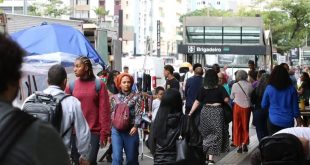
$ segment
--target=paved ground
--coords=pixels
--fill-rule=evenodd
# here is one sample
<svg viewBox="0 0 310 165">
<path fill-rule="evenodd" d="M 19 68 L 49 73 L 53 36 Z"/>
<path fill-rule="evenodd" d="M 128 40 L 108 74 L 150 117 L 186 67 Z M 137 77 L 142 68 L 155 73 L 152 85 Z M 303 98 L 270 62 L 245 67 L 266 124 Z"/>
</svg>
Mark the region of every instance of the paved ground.
<svg viewBox="0 0 310 165">
<path fill-rule="evenodd" d="M 255 149 L 258 143 L 257 141 L 256 132 L 254 127 L 250 126 L 250 138 L 249 153 L 239 154 L 236 153 L 236 148 L 232 148 L 231 147 L 230 152 L 222 154 L 222 155 L 215 157 L 215 162 L 218 162 L 215 164 L 233 164 L 246 165 L 250 164 L 249 156 L 252 150 L 253 151 Z M 151 156 L 148 149 L 144 146 L 143 148 L 144 150 L 144 154 L 143 159 L 141 159 L 141 155 L 139 157 L 139 161 L 140 165 L 152 165 L 153 163 L 153 159 L 148 156 Z M 97 164 L 102 165 L 109 165 L 112 163 L 108 163 L 105 159 L 104 162 L 100 162 Z M 103 153 L 105 151 L 101 149 L 99 152 L 98 156 L 98 160 Z M 140 142 L 140 146 L 139 150 L 141 154 L 141 143 Z M 229 131 L 231 136 L 231 129 Z M 126 159 L 125 156 L 124 159 Z M 231 124 L 230 127 L 231 128 Z"/>
</svg>

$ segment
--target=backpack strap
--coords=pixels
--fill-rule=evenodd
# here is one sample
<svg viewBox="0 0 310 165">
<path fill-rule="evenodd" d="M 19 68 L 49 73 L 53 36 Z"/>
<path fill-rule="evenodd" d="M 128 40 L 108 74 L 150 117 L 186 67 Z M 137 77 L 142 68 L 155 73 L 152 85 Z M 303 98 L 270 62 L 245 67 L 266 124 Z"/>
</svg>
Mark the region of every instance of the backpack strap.
<svg viewBox="0 0 310 165">
<path fill-rule="evenodd" d="M 95 81 L 95 88 L 97 93 L 99 93 L 101 88 L 101 80 L 96 78 Z"/>
<path fill-rule="evenodd" d="M 0 163 L 4 159 L 6 155 L 18 140 L 24 133 L 31 124 L 37 119 L 19 110 L 9 110 L 11 111 L 0 120 L 2 124 L 1 123 L 0 134 L 1 134 L 0 139 Z"/>
<path fill-rule="evenodd" d="M 54 120 L 52 124 L 55 126 L 55 127 L 58 132 L 60 132 L 61 125 L 62 121 L 63 111 L 61 102 L 66 98 L 72 95 L 63 94 L 65 93 L 61 93 L 59 94 L 54 96 L 54 98 L 58 99 L 56 101 L 57 104 L 59 104 L 59 110 L 58 108 L 56 113 L 55 111 L 55 122 Z"/>
<path fill-rule="evenodd" d="M 132 98 L 136 95 L 134 94 L 130 94 L 129 98 L 124 102 L 127 104 L 128 104 L 128 102 L 132 99 L 134 99 Z"/>
<path fill-rule="evenodd" d="M 73 128 L 74 124 L 75 123 L 71 123 L 70 127 L 65 131 L 64 132 L 61 136 L 61 138 L 64 138 L 67 133 Z"/>
<path fill-rule="evenodd" d="M 117 94 L 113 95 L 114 100 L 115 98 L 116 104 L 117 104 L 121 102 L 121 101 L 118 96 L 120 94 Z M 124 103 L 128 104 L 127 103 L 136 95 L 132 93 L 132 95 L 131 93 L 129 97 Z"/>
<path fill-rule="evenodd" d="M 118 94 L 115 94 L 111 97 L 114 98 L 116 104 L 117 104 L 121 102 L 119 98 Z"/>
<path fill-rule="evenodd" d="M 239 83 L 238 81 L 237 83 L 243 92 L 247 99 L 249 99 L 248 95 L 247 95 L 242 87 Z"/>
<path fill-rule="evenodd" d="M 70 94 L 73 94 L 74 87 L 75 83 L 75 79 L 74 81 L 70 81 L 69 84 L 69 88 Z"/>
<path fill-rule="evenodd" d="M 101 81 L 100 83 L 101 80 L 96 78 L 95 81 L 95 89 L 97 93 L 99 93 L 101 88 Z M 75 79 L 74 81 L 70 81 L 69 86 L 69 90 L 72 95 L 74 89 L 75 83 Z"/>
</svg>

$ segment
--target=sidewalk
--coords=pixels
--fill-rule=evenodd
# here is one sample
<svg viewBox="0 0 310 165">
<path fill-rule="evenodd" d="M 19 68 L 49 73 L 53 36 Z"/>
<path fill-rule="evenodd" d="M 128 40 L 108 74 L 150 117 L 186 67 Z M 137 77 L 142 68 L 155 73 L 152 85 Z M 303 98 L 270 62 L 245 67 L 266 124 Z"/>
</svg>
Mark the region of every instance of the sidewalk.
<svg viewBox="0 0 310 165">
<path fill-rule="evenodd" d="M 256 148 L 258 144 L 255 128 L 252 128 L 250 125 L 250 139 L 249 152 L 247 153 L 239 154 L 236 152 L 236 148 L 232 148 L 231 147 L 230 152 L 222 154 L 219 156 L 215 157 L 215 160 L 216 164 L 221 165 L 246 165 L 250 164 L 250 160 L 249 158 L 252 151 Z M 143 147 L 144 153 L 143 159 L 141 159 L 141 144 L 140 142 L 139 153 L 140 151 L 139 160 L 140 165 L 153 165 L 153 159 L 152 159 L 147 156 L 152 156 L 146 146 Z M 98 165 L 109 165 L 112 163 L 108 163 L 105 158 L 104 162 L 99 162 Z M 98 160 L 102 154 L 103 155 L 104 150 L 100 149 L 100 150 L 98 154 Z M 125 161 L 126 157 L 124 155 L 124 163 Z M 231 134 L 231 130 L 229 130 L 230 132 L 230 136 Z M 228 128 L 231 128 L 231 124 L 230 127 Z"/>
</svg>

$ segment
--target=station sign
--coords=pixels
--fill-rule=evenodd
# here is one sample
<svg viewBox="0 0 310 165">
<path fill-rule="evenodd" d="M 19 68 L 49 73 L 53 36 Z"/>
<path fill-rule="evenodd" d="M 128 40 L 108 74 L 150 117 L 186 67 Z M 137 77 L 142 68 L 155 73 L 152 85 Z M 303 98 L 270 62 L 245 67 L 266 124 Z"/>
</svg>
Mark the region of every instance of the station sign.
<svg viewBox="0 0 310 165">
<path fill-rule="evenodd" d="M 266 53 L 266 46 L 256 45 L 210 45 L 195 45 L 179 44 L 178 47 L 178 53 L 185 54 L 231 54 L 250 55 L 265 55 Z"/>
</svg>

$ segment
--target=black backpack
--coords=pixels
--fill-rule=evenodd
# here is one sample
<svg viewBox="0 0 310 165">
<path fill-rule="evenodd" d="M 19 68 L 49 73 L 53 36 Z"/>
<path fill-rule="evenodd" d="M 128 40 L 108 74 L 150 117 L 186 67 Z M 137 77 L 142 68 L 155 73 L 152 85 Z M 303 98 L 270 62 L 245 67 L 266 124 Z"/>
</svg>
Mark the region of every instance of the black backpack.
<svg viewBox="0 0 310 165">
<path fill-rule="evenodd" d="M 287 165 L 304 165 L 306 160 L 301 142 L 300 141 L 297 137 L 291 134 L 283 133 L 279 134 L 278 134 L 271 136 L 266 137 L 261 140 L 259 144 L 259 148 L 261 157 L 261 161 L 263 165 L 276 164 Z"/>
<path fill-rule="evenodd" d="M 42 92 L 35 92 L 35 93 L 24 105 L 22 111 L 23 111 L 43 121 L 51 123 L 58 132 L 60 132 L 61 123 L 62 119 L 62 108 L 61 101 L 70 96 L 63 93 L 53 96 L 49 94 L 45 94 Z M 62 135 L 62 137 L 72 128 L 70 127 L 69 129 L 65 131 Z"/>
</svg>

